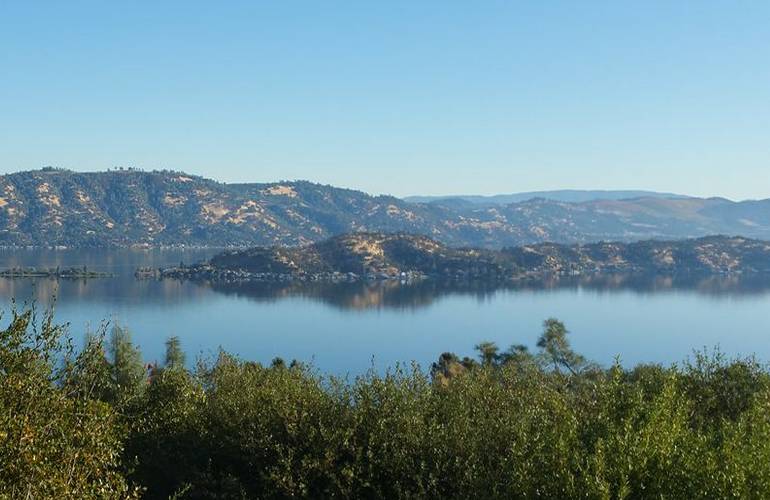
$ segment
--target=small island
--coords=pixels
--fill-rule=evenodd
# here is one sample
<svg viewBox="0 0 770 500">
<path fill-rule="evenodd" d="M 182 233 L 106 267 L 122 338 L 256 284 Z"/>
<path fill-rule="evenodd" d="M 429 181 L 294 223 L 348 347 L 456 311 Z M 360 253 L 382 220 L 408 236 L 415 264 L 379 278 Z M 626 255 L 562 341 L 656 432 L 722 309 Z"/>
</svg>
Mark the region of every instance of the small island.
<svg viewBox="0 0 770 500">
<path fill-rule="evenodd" d="M 257 247 L 249 249 L 225 251 L 202 263 L 155 269 L 137 269 L 136 276 L 140 278 L 167 278 L 224 283 L 259 281 L 273 282 L 294 281 L 323 282 L 390 280 L 411 281 L 426 279 L 450 281 L 481 281 L 489 283 L 504 283 L 564 276 L 569 277 L 601 274 L 708 275 L 770 274 L 770 243 L 738 237 L 716 236 L 678 241 L 604 242 L 582 245 L 567 245 L 547 243 L 494 250 L 473 248 L 451 248 L 427 237 L 407 234 L 351 233 L 302 247 Z"/>
<path fill-rule="evenodd" d="M 114 277 L 113 273 L 88 270 L 87 266 L 63 268 L 57 267 L 54 268 L 16 267 L 0 270 L 0 277 L 7 278 L 42 278 L 65 279 L 83 279 L 106 278 Z"/>
</svg>

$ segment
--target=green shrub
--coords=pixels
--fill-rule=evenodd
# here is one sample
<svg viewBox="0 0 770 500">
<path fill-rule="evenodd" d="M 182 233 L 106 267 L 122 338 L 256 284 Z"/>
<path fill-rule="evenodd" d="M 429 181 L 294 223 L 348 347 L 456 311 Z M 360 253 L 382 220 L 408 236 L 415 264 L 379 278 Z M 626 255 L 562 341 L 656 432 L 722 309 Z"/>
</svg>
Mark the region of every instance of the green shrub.
<svg viewBox="0 0 770 500">
<path fill-rule="evenodd" d="M 116 498 L 142 494 L 147 498 L 654 498 L 770 498 L 770 371 L 753 359 L 728 360 L 720 354 L 699 354 L 681 366 L 640 365 L 628 371 L 618 364 L 603 370 L 571 350 L 566 328 L 557 320 L 547 320 L 536 353 L 517 345 L 502 353 L 493 343 L 479 343 L 479 362 L 444 352 L 427 375 L 417 367 L 398 367 L 384 374 L 371 372 L 352 381 L 324 377 L 300 363 L 277 360 L 267 367 L 222 353 L 211 363 L 200 362 L 195 372 L 186 369 L 178 340 L 170 341 L 164 367 L 153 366 L 149 378 L 137 368 L 142 360 L 123 329 L 106 354 L 101 335 L 92 338 L 78 355 L 70 354 L 62 340 L 63 330 L 48 320 L 36 331 L 31 313 L 15 314 L 8 329 L 0 335 L 0 497 Z"/>
<path fill-rule="evenodd" d="M 81 380 L 89 378 L 87 371 L 92 364 L 86 356 L 81 356 L 61 370 L 55 367 L 56 361 L 68 356 L 63 341 L 64 329 L 54 325 L 48 316 L 38 328 L 32 311 L 18 313 L 14 311 L 8 327 L 0 332 L 0 498 L 113 498 L 133 495 L 119 470 L 122 448 L 122 435 L 114 413 L 108 404 L 89 398 L 81 392 L 67 390 L 74 387 L 73 374 L 80 374 Z"/>
</svg>

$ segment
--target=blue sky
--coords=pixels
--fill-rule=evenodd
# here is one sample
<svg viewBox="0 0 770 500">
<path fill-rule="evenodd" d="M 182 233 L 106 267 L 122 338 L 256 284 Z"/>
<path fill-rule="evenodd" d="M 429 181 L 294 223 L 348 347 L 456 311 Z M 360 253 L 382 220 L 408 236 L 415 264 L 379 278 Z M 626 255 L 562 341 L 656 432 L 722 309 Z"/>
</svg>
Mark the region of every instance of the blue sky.
<svg viewBox="0 0 770 500">
<path fill-rule="evenodd" d="M 81 170 L 97 170 L 115 166 L 180 169 L 226 181 L 266 181 L 301 178 L 379 193 L 408 194 L 495 193 L 564 188 L 638 188 L 737 198 L 770 198 L 770 2 L 653 2 L 470 2 L 466 1 L 306 2 L 287 0 L 272 2 L 73 2 L 0 2 L 0 170 L 6 172 L 52 165 Z"/>
</svg>

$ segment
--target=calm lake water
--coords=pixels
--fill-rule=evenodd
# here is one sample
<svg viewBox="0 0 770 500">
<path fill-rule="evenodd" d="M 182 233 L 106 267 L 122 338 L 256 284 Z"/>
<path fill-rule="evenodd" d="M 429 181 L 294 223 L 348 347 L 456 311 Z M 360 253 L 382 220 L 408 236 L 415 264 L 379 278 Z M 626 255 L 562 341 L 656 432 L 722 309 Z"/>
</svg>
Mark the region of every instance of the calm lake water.
<svg viewBox="0 0 770 500">
<path fill-rule="evenodd" d="M 618 277 L 589 281 L 547 283 L 494 291 L 483 287 L 443 287 L 429 282 L 411 286 L 393 283 L 308 286 L 278 285 L 218 288 L 174 281 L 135 280 L 132 273 L 136 267 L 189 263 L 212 256 L 217 250 L 86 251 L 0 250 L 0 268 L 19 266 L 52 267 L 85 266 L 94 270 L 115 272 L 116 278 L 73 281 L 42 279 L 0 279 L 0 297 L 6 311 L 13 297 L 18 302 L 35 300 L 42 307 L 56 299 L 56 319 L 68 323 L 76 341 L 106 319 L 127 326 L 149 362 L 161 358 L 166 337 L 179 335 L 190 359 L 200 354 L 211 357 L 221 347 L 246 359 L 268 362 L 276 356 L 310 362 L 324 373 L 357 375 L 372 367 L 381 370 L 396 363 L 416 361 L 426 368 L 444 350 L 472 356 L 475 343 L 490 339 L 505 347 L 515 342 L 534 346 L 544 319 L 555 316 L 567 323 L 574 347 L 590 359 L 609 365 L 617 355 L 627 365 L 643 362 L 669 363 L 684 360 L 694 349 L 718 347 L 728 355 L 751 354 L 770 361 L 770 278 L 756 279 L 716 278 L 701 280 L 673 280 L 661 277 L 631 279 Z"/>
</svg>

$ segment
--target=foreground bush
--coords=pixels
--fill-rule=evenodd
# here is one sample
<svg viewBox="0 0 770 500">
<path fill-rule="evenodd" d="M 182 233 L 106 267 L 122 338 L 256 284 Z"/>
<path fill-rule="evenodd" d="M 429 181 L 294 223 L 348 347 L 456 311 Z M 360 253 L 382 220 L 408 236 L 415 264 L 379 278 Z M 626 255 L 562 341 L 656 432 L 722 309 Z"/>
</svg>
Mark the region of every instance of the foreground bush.
<svg viewBox="0 0 770 500">
<path fill-rule="evenodd" d="M 122 453 L 122 434 L 114 412 L 109 405 L 73 390 L 73 383 L 92 379 L 90 352 L 87 348 L 82 355 L 58 370 L 54 364 L 66 354 L 62 328 L 55 326 L 48 317 L 39 328 L 33 328 L 33 312 L 29 311 L 20 314 L 14 312 L 7 329 L 0 331 L 0 498 L 110 498 L 132 496 L 119 467 Z"/>
<path fill-rule="evenodd" d="M 417 368 L 398 368 L 385 375 L 370 373 L 351 382 L 322 377 L 304 365 L 275 360 L 271 366 L 242 361 L 224 353 L 210 363 L 202 363 L 192 372 L 184 368 L 177 341 L 170 342 L 166 365 L 152 367 L 146 379 L 137 380 L 139 361 L 125 331 L 112 336 L 108 355 L 93 347 L 71 364 L 62 380 L 38 379 L 35 370 L 3 369 L 2 390 L 7 391 L 12 372 L 25 380 L 27 393 L 2 392 L 2 413 L 16 433 L 13 442 L 1 440 L 3 493 L 21 497 L 34 486 L 36 496 L 122 497 L 139 487 L 147 498 L 407 498 L 681 498 L 770 497 L 770 373 L 752 359 L 728 361 L 718 354 L 702 355 L 679 367 L 644 365 L 626 371 L 618 365 L 602 370 L 572 351 L 563 324 L 549 319 L 534 354 L 518 345 L 502 353 L 493 343 L 478 344 L 479 360 L 461 359 L 449 352 L 441 355 L 428 375 Z M 43 418 L 22 405 L 27 395 L 54 402 Z M 21 438 L 27 427 L 50 433 L 31 442 Z M 75 464 L 77 479 L 67 483 L 60 464 Z M 22 349 L 4 343 L 3 367 Z M 41 362 L 25 360 L 22 365 L 35 368 Z M 31 456 L 46 457 L 36 466 Z"/>
</svg>

